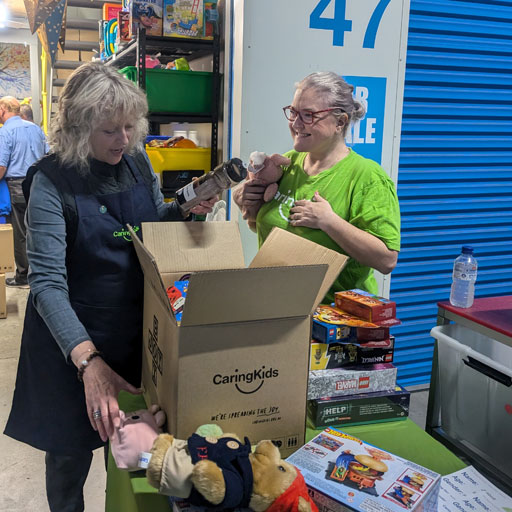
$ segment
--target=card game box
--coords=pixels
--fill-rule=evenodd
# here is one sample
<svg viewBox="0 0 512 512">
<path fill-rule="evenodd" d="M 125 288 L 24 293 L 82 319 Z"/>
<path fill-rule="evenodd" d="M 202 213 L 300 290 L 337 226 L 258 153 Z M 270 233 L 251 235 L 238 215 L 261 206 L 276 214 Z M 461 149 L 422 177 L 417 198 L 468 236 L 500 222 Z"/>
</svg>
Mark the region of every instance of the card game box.
<svg viewBox="0 0 512 512">
<path fill-rule="evenodd" d="M 368 322 L 331 306 L 319 305 L 315 311 L 313 318 L 312 337 L 317 340 L 324 343 L 331 343 L 339 341 L 347 342 L 370 341 L 376 341 L 389 339 L 389 325 L 378 325 L 374 323 Z"/>
<path fill-rule="evenodd" d="M 326 397 L 308 401 L 308 423 L 314 428 L 318 429 L 330 426 L 339 427 L 347 425 L 355 425 L 391 421 L 404 420 L 409 416 L 410 393 L 405 389 L 397 385 L 394 389 L 390 390 L 339 397 Z"/>
<path fill-rule="evenodd" d="M 321 511 L 341 512 L 345 510 L 371 512 L 401 512 L 406 511 L 421 512 L 437 512 L 437 501 L 441 479 L 440 475 L 415 463 L 385 451 L 334 428 L 327 428 L 286 459 L 299 468 L 305 479 L 310 495 Z"/>
<path fill-rule="evenodd" d="M 335 293 L 335 306 L 340 309 L 370 322 L 376 322 L 391 319 L 396 317 L 396 303 L 388 299 L 382 298 L 365 291 L 358 289 L 343 291 Z"/>
<path fill-rule="evenodd" d="M 307 400 L 311 400 L 324 397 L 333 397 L 395 389 L 396 384 L 397 368 L 390 363 L 384 363 L 365 366 L 357 366 L 346 368 L 315 370 L 309 372 Z"/>
<path fill-rule="evenodd" d="M 390 338 L 385 340 L 355 343 L 321 343 L 313 339 L 310 348 L 310 370 L 330 369 L 358 365 L 364 365 L 382 363 L 392 363 L 394 351 L 394 337 L 390 335 Z"/>
</svg>

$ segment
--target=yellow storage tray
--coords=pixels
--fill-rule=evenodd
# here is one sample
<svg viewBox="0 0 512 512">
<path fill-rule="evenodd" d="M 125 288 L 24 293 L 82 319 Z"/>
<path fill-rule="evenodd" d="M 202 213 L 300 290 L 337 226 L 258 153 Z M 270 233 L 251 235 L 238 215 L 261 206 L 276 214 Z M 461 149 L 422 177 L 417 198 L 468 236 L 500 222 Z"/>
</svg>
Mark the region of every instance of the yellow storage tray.
<svg viewBox="0 0 512 512">
<path fill-rule="evenodd" d="M 210 148 L 196 148 L 192 149 L 172 148 L 158 148 L 146 146 L 146 151 L 150 160 L 155 173 L 161 173 L 168 170 L 202 170 L 209 173 L 211 166 L 211 153 Z"/>
</svg>

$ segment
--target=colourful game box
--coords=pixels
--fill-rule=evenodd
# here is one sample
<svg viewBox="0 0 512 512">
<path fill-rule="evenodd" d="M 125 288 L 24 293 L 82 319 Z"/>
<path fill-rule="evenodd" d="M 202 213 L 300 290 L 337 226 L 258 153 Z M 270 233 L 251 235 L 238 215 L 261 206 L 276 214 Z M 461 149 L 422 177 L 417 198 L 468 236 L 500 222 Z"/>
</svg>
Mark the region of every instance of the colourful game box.
<svg viewBox="0 0 512 512">
<path fill-rule="evenodd" d="M 394 337 L 390 336 L 388 340 L 353 343 L 320 343 L 316 340 L 312 340 L 310 348 L 310 370 L 316 370 L 340 368 L 357 365 L 364 365 L 380 363 L 392 363 L 394 351 Z"/>
<path fill-rule="evenodd" d="M 200 38 L 204 36 L 204 4 L 203 0 L 163 0 L 164 13 L 163 16 L 163 36 L 180 37 Z"/>
<path fill-rule="evenodd" d="M 162 0 L 131 0 L 130 11 L 130 24 L 129 22 L 130 32 L 129 37 L 135 36 L 138 25 L 139 26 L 146 29 L 146 34 L 154 36 L 162 36 L 162 11 L 163 9 Z"/>
<path fill-rule="evenodd" d="M 385 363 L 366 366 L 358 366 L 347 368 L 343 368 L 319 370 L 314 370 L 309 372 L 307 400 L 311 400 L 324 397 L 333 397 L 395 389 L 397 370 L 391 363 Z"/>
<path fill-rule="evenodd" d="M 320 510 L 338 512 L 349 510 L 369 512 L 437 512 L 437 502 L 441 479 L 439 474 L 412 462 L 385 451 L 334 428 L 328 428 L 286 459 L 300 469 L 308 486 L 310 495 Z"/>
<path fill-rule="evenodd" d="M 331 343 L 339 341 L 348 342 L 353 342 L 383 340 L 390 339 L 389 326 L 380 326 L 374 323 L 368 322 L 331 306 L 320 305 L 315 311 L 313 318 L 312 338 L 324 343 Z"/>
<path fill-rule="evenodd" d="M 330 398 L 322 398 L 308 401 L 308 421 L 313 428 L 322 428 L 330 426 L 339 427 L 347 425 L 353 425 L 391 421 L 404 420 L 409 416 L 410 392 L 398 385 L 392 390 Z"/>
<path fill-rule="evenodd" d="M 396 303 L 387 299 L 380 297 L 359 289 L 352 289 L 354 290 L 343 291 L 335 293 L 335 306 L 340 309 L 370 322 L 377 322 L 391 319 L 396 317 Z"/>
<path fill-rule="evenodd" d="M 166 292 L 170 302 L 171 308 L 173 311 L 178 325 L 181 321 L 182 315 L 187 293 L 189 281 L 187 280 L 183 280 L 181 281 L 175 281 L 173 285 L 167 288 Z"/>
</svg>

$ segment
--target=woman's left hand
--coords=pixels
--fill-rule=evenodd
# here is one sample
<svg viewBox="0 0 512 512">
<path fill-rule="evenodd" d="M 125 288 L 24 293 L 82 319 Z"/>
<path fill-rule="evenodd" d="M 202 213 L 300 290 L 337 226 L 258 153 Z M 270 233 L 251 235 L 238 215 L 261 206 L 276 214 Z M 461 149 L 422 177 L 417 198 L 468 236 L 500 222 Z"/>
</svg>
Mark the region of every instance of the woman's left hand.
<svg viewBox="0 0 512 512">
<path fill-rule="evenodd" d="M 290 210 L 289 221 L 292 226 L 301 226 L 316 229 L 322 229 L 322 227 L 328 218 L 334 214 L 331 206 L 329 202 L 320 196 L 317 190 L 312 200 L 298 200 Z"/>
<path fill-rule="evenodd" d="M 219 196 L 215 196 L 209 199 L 210 200 L 203 201 L 196 206 L 191 209 L 190 212 L 194 214 L 200 215 L 204 215 L 211 212 L 215 203 L 216 203 L 220 200 Z"/>
</svg>

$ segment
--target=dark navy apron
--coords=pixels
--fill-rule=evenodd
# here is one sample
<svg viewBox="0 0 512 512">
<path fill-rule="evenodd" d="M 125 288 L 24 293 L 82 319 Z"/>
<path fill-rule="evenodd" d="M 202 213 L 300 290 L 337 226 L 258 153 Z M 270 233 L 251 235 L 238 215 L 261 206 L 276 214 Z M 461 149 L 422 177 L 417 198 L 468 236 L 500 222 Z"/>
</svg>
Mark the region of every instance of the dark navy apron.
<svg viewBox="0 0 512 512">
<path fill-rule="evenodd" d="M 142 222 L 158 221 L 157 211 L 147 186 L 131 158 L 126 158 L 136 183 L 126 191 L 103 195 L 92 195 L 81 178 L 73 170 L 67 177 L 75 196 L 78 222 L 75 243 L 67 255 L 67 268 L 70 302 L 79 319 L 85 327 L 97 349 L 101 351 L 107 364 L 116 372 L 136 387 L 140 386 L 143 297 L 143 275 L 126 224 L 130 224 L 138 231 Z M 87 414 L 83 384 L 78 381 L 75 365 L 66 362 L 61 351 L 45 323 L 36 310 L 30 293 L 28 299 L 13 404 L 5 432 L 9 436 L 45 451 L 64 454 L 72 454 L 77 451 L 92 450 L 104 444 L 92 428 Z"/>
</svg>

